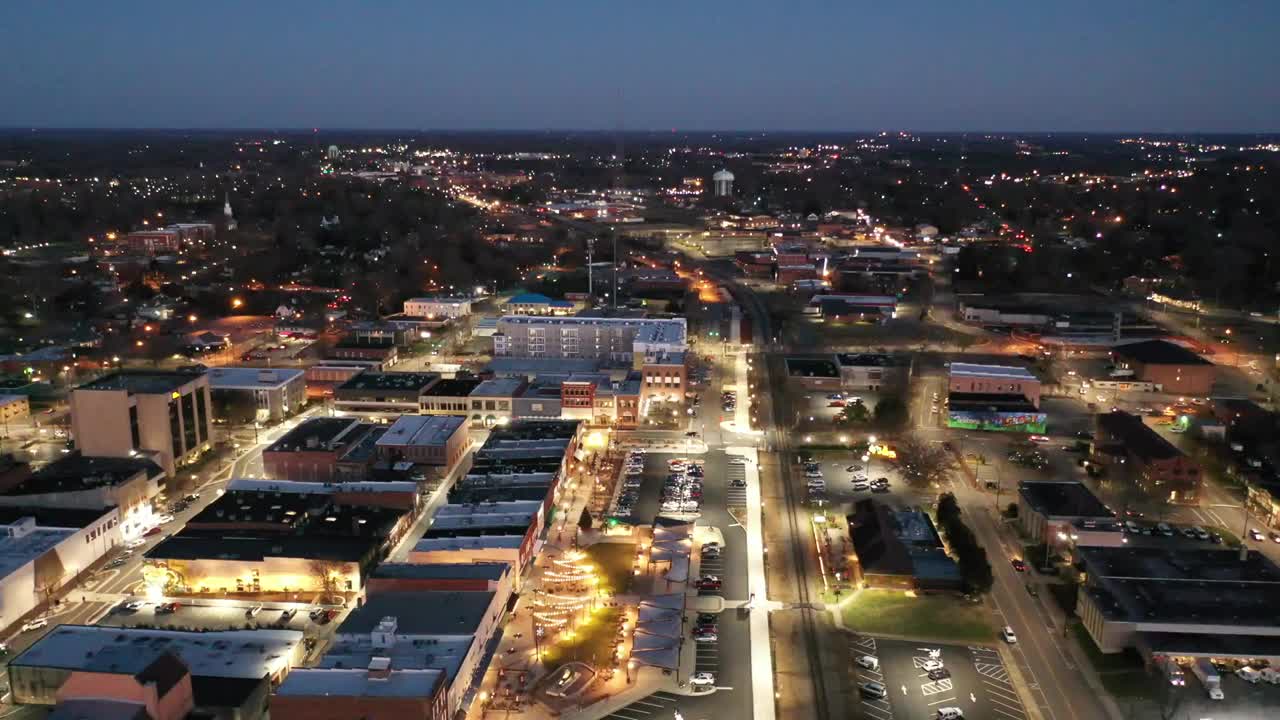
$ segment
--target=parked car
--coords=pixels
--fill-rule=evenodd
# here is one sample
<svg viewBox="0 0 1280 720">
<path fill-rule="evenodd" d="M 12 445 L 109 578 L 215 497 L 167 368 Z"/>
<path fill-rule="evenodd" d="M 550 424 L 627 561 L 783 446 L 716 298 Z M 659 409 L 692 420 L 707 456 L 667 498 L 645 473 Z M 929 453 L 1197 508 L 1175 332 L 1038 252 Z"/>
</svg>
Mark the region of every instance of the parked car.
<svg viewBox="0 0 1280 720">
<path fill-rule="evenodd" d="M 47 627 L 49 623 L 46 618 L 38 618 L 27 622 L 22 625 L 20 631 L 23 632 L 29 632 Z"/>
<path fill-rule="evenodd" d="M 715 682 L 715 675 L 710 672 L 697 672 L 690 676 L 689 685 L 697 687 L 705 687 L 714 686 Z"/>
<path fill-rule="evenodd" d="M 141 609 L 144 603 L 138 600 L 129 600 L 122 603 L 118 608 L 123 611 L 135 612 Z"/>
<path fill-rule="evenodd" d="M 708 632 L 710 633 L 696 634 L 694 636 L 695 642 L 702 643 L 713 643 L 718 641 L 718 635 L 714 632 Z"/>
<path fill-rule="evenodd" d="M 156 606 L 155 610 L 155 614 L 159 615 L 164 614 L 174 614 L 181 606 L 181 604 L 177 602 L 168 602 Z"/>
<path fill-rule="evenodd" d="M 855 661 L 857 665 L 869 670 L 877 671 L 879 667 L 879 663 L 878 658 L 868 655 L 861 655 Z"/>
<path fill-rule="evenodd" d="M 887 688 L 881 683 L 872 681 L 870 682 L 862 683 L 859 687 L 861 694 L 867 697 L 882 699 L 887 697 Z"/>
<path fill-rule="evenodd" d="M 928 672 L 927 677 L 932 681 L 937 681 L 951 677 L 950 671 L 945 668 L 940 668 Z"/>
</svg>

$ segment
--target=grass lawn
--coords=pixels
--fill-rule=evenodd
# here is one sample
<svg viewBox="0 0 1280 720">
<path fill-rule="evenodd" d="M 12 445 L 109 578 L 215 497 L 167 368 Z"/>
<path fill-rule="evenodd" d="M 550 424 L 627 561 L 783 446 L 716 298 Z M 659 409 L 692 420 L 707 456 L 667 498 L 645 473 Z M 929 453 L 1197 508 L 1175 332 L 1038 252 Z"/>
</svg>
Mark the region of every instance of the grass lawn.
<svg viewBox="0 0 1280 720">
<path fill-rule="evenodd" d="M 571 640 L 556 642 L 544 646 L 546 667 L 553 668 L 565 662 L 576 661 L 586 662 L 598 667 L 606 666 L 612 656 L 613 642 L 616 636 L 616 623 L 622 612 L 619 608 L 602 608 L 589 621 L 578 626 Z"/>
<path fill-rule="evenodd" d="M 864 589 L 840 610 L 847 629 L 870 634 L 909 635 L 961 642 L 986 642 L 994 639 L 994 631 L 983 605 L 967 602 L 951 595 L 930 595 L 911 597 L 900 591 Z"/>
<path fill-rule="evenodd" d="M 622 594 L 628 590 L 633 577 L 633 566 L 637 546 L 633 543 L 609 543 L 601 542 L 589 546 L 584 550 L 600 571 L 602 586 L 614 594 Z"/>
</svg>

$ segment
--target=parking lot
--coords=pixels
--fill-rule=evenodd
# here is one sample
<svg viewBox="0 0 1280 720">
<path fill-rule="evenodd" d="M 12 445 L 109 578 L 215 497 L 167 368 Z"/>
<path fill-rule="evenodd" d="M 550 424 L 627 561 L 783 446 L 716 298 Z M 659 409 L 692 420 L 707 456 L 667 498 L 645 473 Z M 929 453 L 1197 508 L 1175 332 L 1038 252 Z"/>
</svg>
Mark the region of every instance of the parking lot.
<svg viewBox="0 0 1280 720">
<path fill-rule="evenodd" d="M 1027 716 L 998 653 L 993 647 L 944 645 L 888 639 L 856 634 L 850 636 L 850 657 L 872 656 L 878 660 L 878 668 L 868 668 L 852 663 L 852 678 L 859 689 L 866 682 L 880 683 L 887 689 L 887 697 L 875 698 L 859 690 L 853 716 L 872 720 L 919 719 L 935 717 L 940 708 L 955 707 L 961 710 L 965 717 L 998 720 L 1026 720 Z M 935 659 L 942 663 L 949 676 L 930 679 L 925 663 Z"/>
</svg>

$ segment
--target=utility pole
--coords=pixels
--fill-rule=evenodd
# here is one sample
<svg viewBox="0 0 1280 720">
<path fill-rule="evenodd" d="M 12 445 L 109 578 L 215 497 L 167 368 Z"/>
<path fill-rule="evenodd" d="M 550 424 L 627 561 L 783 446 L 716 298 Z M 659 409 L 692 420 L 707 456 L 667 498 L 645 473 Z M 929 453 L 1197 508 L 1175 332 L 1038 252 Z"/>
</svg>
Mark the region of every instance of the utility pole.
<svg viewBox="0 0 1280 720">
<path fill-rule="evenodd" d="M 588 291 L 588 302 L 594 304 L 593 279 L 593 257 L 595 238 L 587 238 L 587 245 L 588 281 L 589 286 Z"/>
</svg>

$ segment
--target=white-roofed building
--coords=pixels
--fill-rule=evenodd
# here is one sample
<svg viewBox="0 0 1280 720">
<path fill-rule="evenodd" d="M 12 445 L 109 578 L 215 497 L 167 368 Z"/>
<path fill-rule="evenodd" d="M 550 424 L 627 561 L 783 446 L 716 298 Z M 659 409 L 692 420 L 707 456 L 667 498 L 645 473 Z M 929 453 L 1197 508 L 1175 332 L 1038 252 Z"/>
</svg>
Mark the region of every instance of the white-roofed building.
<svg viewBox="0 0 1280 720">
<path fill-rule="evenodd" d="M 306 386 L 305 371 L 300 369 L 229 367 L 214 367 L 208 373 L 210 391 L 216 418 L 222 407 L 236 396 L 247 396 L 252 398 L 257 411 L 257 421 L 262 422 L 276 421 L 299 411 L 306 401 Z"/>
</svg>

